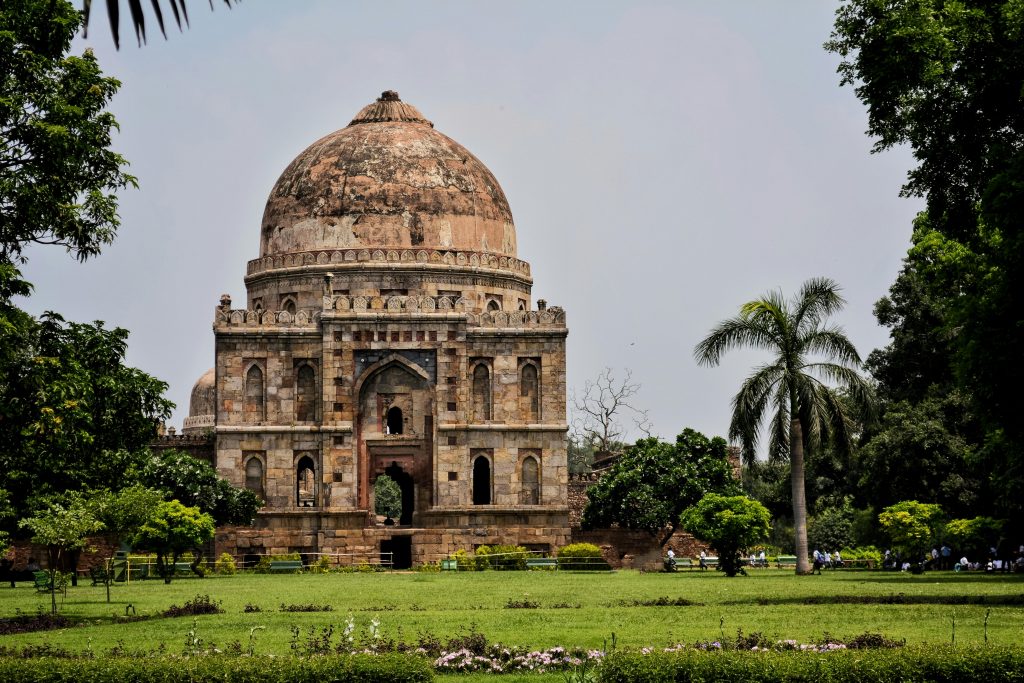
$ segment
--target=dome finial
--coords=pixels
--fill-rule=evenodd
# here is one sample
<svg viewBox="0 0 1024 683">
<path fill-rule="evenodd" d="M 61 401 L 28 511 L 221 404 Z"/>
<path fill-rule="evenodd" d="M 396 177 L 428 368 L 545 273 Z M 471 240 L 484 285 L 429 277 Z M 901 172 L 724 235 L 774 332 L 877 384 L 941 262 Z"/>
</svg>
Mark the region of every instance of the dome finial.
<svg viewBox="0 0 1024 683">
<path fill-rule="evenodd" d="M 434 126 L 415 107 L 401 100 L 397 91 L 391 90 L 386 90 L 372 103 L 363 108 L 348 125 L 354 125 L 366 123 L 393 122 L 424 124 Z"/>
</svg>

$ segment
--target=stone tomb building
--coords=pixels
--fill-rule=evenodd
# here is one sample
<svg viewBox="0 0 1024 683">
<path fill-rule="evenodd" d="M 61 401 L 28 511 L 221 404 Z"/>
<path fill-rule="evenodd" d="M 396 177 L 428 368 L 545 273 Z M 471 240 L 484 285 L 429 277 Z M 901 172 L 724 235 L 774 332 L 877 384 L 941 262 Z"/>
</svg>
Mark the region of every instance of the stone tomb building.
<svg viewBox="0 0 1024 683">
<path fill-rule="evenodd" d="M 369 561 L 391 552 L 397 566 L 436 560 L 457 549 L 507 542 L 547 551 L 568 542 L 565 345 L 567 330 L 562 309 L 531 301 L 530 265 L 517 257 L 515 228 L 506 198 L 491 172 L 466 149 L 434 128 L 419 111 L 390 90 L 358 113 L 348 126 L 313 143 L 286 168 L 270 194 L 262 221 L 259 257 L 247 263 L 245 305 L 236 309 L 226 294 L 215 311 L 215 368 L 197 382 L 184 434 L 213 430 L 215 468 L 232 484 L 256 490 L 266 502 L 253 528 L 229 528 L 218 535 L 216 551 L 248 556 L 272 553 L 346 553 Z M 402 490 L 402 515 L 392 526 L 373 515 L 375 479 L 386 472 Z"/>
</svg>

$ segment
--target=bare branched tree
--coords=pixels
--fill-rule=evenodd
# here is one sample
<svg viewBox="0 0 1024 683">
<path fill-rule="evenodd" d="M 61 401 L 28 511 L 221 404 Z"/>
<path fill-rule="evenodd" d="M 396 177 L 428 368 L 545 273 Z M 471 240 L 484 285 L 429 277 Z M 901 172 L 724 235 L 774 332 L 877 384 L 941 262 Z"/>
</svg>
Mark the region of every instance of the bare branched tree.
<svg viewBox="0 0 1024 683">
<path fill-rule="evenodd" d="M 640 384 L 632 382 L 632 371 L 626 368 L 623 380 L 617 380 L 611 368 L 606 367 L 595 380 L 587 380 L 580 395 L 573 391 L 572 402 L 576 414 L 572 423 L 580 441 L 592 443 L 596 452 L 608 452 L 613 450 L 625 431 L 620 420 L 627 415 L 633 422 L 635 428 L 645 436 L 650 436 L 652 427 L 647 411 L 639 409 L 632 402 L 632 398 L 640 391 Z"/>
</svg>

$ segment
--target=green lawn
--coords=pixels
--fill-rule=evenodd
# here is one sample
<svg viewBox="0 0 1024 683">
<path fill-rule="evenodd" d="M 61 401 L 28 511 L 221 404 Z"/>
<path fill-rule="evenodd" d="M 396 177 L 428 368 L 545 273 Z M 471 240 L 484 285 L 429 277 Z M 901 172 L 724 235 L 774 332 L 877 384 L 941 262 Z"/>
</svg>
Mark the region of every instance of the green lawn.
<svg viewBox="0 0 1024 683">
<path fill-rule="evenodd" d="M 106 603 L 104 587 L 70 587 L 60 612 L 89 625 L 61 630 L 0 637 L 0 645 L 45 644 L 104 652 L 121 641 L 132 650 L 148 650 L 164 644 L 170 652 L 181 652 L 193 618 L 158 618 L 135 623 L 116 623 L 130 604 L 138 615 L 153 615 L 202 593 L 222 602 L 225 614 L 198 617 L 198 637 L 222 646 L 234 640 L 247 647 L 252 628 L 265 627 L 254 635 L 256 653 L 288 653 L 294 625 L 306 636 L 310 629 L 333 625 L 336 641 L 350 612 L 361 630 L 376 617 L 385 636 L 411 641 L 424 631 L 446 638 L 474 627 L 493 642 L 538 647 L 554 646 L 600 648 L 615 632 L 619 647 L 659 646 L 735 637 L 737 629 L 762 632 L 774 638 L 810 641 L 828 632 L 841 637 L 871 631 L 916 643 L 949 643 L 955 615 L 957 643 L 982 643 L 987 612 L 989 643 L 1015 645 L 1024 640 L 1024 577 L 936 572 L 921 576 L 875 572 L 837 572 L 798 578 L 789 571 L 767 569 L 731 579 L 716 572 L 681 572 L 676 574 L 528 572 L 259 575 L 177 579 L 169 586 L 153 581 L 113 586 L 111 604 Z M 49 608 L 49 596 L 21 584 L 15 589 L 0 586 L 0 617 Z M 281 604 L 330 604 L 331 613 L 286 613 L 279 610 Z M 620 604 L 661 598 L 684 599 L 701 605 L 658 607 Z M 508 601 L 539 602 L 539 609 L 507 609 Z M 848 604 L 850 600 L 873 599 L 892 602 L 894 598 L 911 604 Z M 261 607 L 261 612 L 245 613 L 247 603 Z"/>
</svg>

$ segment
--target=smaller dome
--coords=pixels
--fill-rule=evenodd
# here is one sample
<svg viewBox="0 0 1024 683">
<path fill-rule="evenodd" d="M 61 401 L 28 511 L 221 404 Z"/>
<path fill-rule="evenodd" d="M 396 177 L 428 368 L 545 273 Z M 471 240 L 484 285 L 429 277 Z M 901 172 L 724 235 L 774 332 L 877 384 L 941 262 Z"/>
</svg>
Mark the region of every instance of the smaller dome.
<svg viewBox="0 0 1024 683">
<path fill-rule="evenodd" d="M 213 427 L 215 423 L 216 407 L 216 380 L 215 369 L 211 368 L 200 377 L 193 386 L 190 399 L 189 414 L 183 425 L 183 434 L 200 433 Z"/>
</svg>

